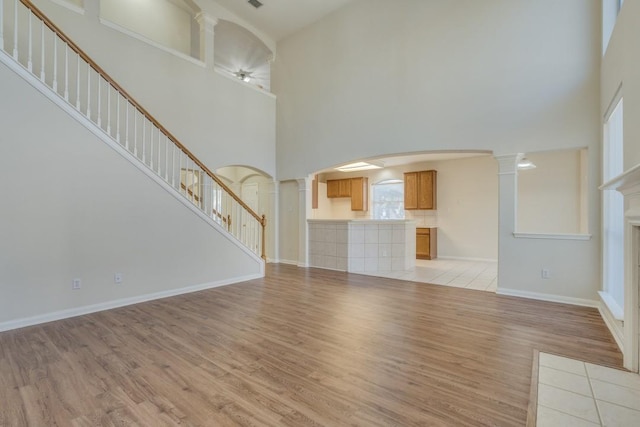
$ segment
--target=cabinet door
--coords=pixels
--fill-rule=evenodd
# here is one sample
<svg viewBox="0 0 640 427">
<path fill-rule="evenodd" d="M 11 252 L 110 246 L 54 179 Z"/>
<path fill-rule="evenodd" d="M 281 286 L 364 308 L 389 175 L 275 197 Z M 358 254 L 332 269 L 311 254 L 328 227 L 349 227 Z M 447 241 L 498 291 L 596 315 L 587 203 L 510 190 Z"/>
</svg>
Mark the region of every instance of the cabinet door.
<svg viewBox="0 0 640 427">
<path fill-rule="evenodd" d="M 436 171 L 423 171 L 418 173 L 418 199 L 417 201 L 418 209 L 429 210 L 436 209 Z"/>
<path fill-rule="evenodd" d="M 411 173 L 404 173 L 404 210 L 412 210 L 418 209 L 418 172 L 413 172 Z"/>
<path fill-rule="evenodd" d="M 341 196 L 339 196 L 340 190 L 340 180 L 327 180 L 327 198 L 336 198 Z"/>
<path fill-rule="evenodd" d="M 351 195 L 351 179 L 341 179 L 343 180 L 339 180 L 339 197 L 350 197 Z"/>
<path fill-rule="evenodd" d="M 430 240 L 430 236 L 429 229 L 421 228 L 416 228 L 416 259 L 431 259 L 430 254 L 430 246 L 431 248 Z"/>
<path fill-rule="evenodd" d="M 358 178 L 353 178 L 350 180 L 351 184 L 351 210 L 356 211 L 368 211 L 368 178 L 360 177 Z"/>
</svg>

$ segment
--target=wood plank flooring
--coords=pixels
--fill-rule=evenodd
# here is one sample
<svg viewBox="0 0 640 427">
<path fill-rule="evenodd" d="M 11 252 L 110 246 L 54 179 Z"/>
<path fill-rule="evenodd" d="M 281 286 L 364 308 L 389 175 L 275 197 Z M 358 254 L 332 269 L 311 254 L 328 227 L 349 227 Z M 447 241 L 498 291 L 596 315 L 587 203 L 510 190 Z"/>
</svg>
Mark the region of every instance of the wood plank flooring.
<svg viewBox="0 0 640 427">
<path fill-rule="evenodd" d="M 622 357 L 596 309 L 506 297 L 483 292 L 322 270 L 268 264 L 266 278 L 215 289 L 122 308 L 0 334 L 0 426 L 98 426 L 127 425 L 158 426 L 264 426 L 474 426 L 483 425 L 522 426 L 526 423 L 534 349 L 612 366 L 621 366 Z"/>
</svg>

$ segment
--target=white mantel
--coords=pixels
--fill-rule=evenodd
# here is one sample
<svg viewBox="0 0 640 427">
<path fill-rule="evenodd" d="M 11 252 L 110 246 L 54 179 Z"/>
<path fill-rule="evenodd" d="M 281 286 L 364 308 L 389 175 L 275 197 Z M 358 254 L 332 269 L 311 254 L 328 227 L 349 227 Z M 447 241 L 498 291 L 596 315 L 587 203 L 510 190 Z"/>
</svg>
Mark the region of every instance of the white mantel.
<svg viewBox="0 0 640 427">
<path fill-rule="evenodd" d="M 617 190 L 624 195 L 625 219 L 625 245 L 624 249 L 625 255 L 624 263 L 625 267 L 624 280 L 624 312 L 623 331 L 624 341 L 623 345 L 624 363 L 625 368 L 635 372 L 639 371 L 639 343 L 640 339 L 639 312 L 639 282 L 638 263 L 640 248 L 640 165 L 637 165 L 602 185 L 599 189 L 607 191 Z"/>
<path fill-rule="evenodd" d="M 363 219 L 337 220 L 315 220 L 309 219 L 309 252 L 310 266 L 314 267 L 353 272 L 400 271 L 410 270 L 415 267 L 416 251 L 415 241 L 416 227 L 416 222 L 411 220 L 367 220 Z"/>
</svg>

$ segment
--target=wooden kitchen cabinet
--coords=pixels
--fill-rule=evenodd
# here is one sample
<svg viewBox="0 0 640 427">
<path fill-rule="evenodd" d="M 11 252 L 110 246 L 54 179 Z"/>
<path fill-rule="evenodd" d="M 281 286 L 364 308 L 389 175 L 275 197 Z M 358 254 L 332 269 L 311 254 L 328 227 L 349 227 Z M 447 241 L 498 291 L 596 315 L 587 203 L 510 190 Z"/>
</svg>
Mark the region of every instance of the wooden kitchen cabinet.
<svg viewBox="0 0 640 427">
<path fill-rule="evenodd" d="M 368 211 L 368 178 L 364 177 L 358 177 L 356 178 L 332 180 L 327 180 L 327 198 L 338 198 L 351 197 L 351 210 L 356 211 Z"/>
<path fill-rule="evenodd" d="M 327 180 L 327 198 L 335 198 L 339 197 L 340 192 L 339 189 L 339 181 L 341 180 Z"/>
<path fill-rule="evenodd" d="M 405 185 L 404 192 L 404 210 L 435 210 L 437 207 L 437 171 L 433 170 L 428 171 L 410 172 L 404 174 L 404 181 Z"/>
<path fill-rule="evenodd" d="M 358 178 L 351 178 L 351 188 L 350 192 L 351 196 L 351 211 L 368 211 L 368 178 L 364 177 L 360 177 Z"/>
<path fill-rule="evenodd" d="M 340 179 L 338 180 L 327 180 L 327 198 L 332 198 L 351 197 L 351 179 Z"/>
<path fill-rule="evenodd" d="M 341 179 L 343 180 L 339 180 L 339 197 L 351 197 L 352 191 L 352 179 Z"/>
<path fill-rule="evenodd" d="M 416 258 L 429 260 L 437 258 L 437 228 L 416 228 Z"/>
<path fill-rule="evenodd" d="M 313 179 L 312 182 L 312 209 L 318 209 L 318 190 L 319 186 L 318 179 L 318 175 L 316 174 Z"/>
</svg>

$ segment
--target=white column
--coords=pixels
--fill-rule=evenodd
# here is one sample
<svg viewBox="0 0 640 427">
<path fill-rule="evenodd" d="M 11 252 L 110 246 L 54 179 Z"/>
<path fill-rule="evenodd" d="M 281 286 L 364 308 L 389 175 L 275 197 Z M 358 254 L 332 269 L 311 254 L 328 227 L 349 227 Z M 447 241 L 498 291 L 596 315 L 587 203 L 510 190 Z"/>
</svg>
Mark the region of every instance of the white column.
<svg viewBox="0 0 640 427">
<path fill-rule="evenodd" d="M 215 34 L 214 27 L 218 24 L 218 19 L 204 12 L 200 12 L 195 17 L 200 27 L 200 60 L 204 62 L 209 69 L 213 69 L 214 63 L 214 44 Z"/>
<path fill-rule="evenodd" d="M 312 211 L 311 188 L 311 180 L 310 176 L 305 178 L 297 179 L 299 194 L 299 226 L 298 265 L 300 267 L 309 267 L 308 256 L 308 227 L 307 220 L 310 216 Z"/>
<path fill-rule="evenodd" d="M 517 163 L 524 155 L 521 153 L 496 156 L 495 157 L 499 165 L 499 193 L 498 256 L 498 274 L 497 278 L 498 286 L 508 286 L 508 282 L 504 278 L 505 266 L 509 259 L 510 244 L 513 240 L 513 234 L 517 229 L 517 193 L 518 189 L 517 178 Z"/>
<path fill-rule="evenodd" d="M 269 216 L 267 219 L 267 248 L 268 262 L 279 262 L 279 182 L 274 180 L 273 182 L 269 183 L 269 196 L 268 200 L 269 210 Z"/>
</svg>

